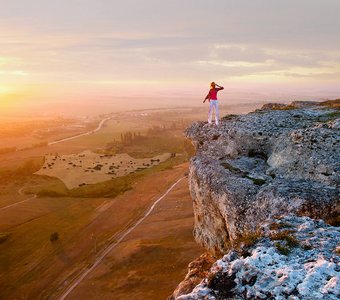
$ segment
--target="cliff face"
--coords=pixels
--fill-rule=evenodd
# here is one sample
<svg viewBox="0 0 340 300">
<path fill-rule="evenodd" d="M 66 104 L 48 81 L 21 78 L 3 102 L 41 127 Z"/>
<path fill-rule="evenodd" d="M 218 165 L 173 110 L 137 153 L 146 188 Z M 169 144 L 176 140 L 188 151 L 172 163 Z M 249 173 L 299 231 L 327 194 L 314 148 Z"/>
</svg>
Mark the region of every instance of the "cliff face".
<svg viewBox="0 0 340 300">
<path fill-rule="evenodd" d="M 194 235 L 198 243 L 202 245 L 213 255 L 225 254 L 222 259 L 216 261 L 209 271 L 203 264 L 199 268 L 199 259 L 189 270 L 187 277 L 179 286 L 170 299 L 192 300 L 201 299 L 340 299 L 340 262 L 339 227 L 333 227 L 315 219 L 323 219 L 334 225 L 339 226 L 340 140 L 340 100 L 318 103 L 295 102 L 289 105 L 265 105 L 261 110 L 242 116 L 229 115 L 222 120 L 219 127 L 211 126 L 203 122 L 194 123 L 186 132 L 196 149 L 196 154 L 191 160 L 189 176 L 190 191 L 193 201 L 195 220 Z M 201 260 L 208 264 L 204 256 Z M 199 279 L 201 283 L 194 287 Z"/>
<path fill-rule="evenodd" d="M 291 213 L 314 218 L 333 219 L 339 214 L 340 126 L 339 111 L 323 107 L 308 106 L 295 109 L 263 110 L 246 115 L 225 117 L 220 123 L 220 127 L 210 126 L 203 122 L 194 123 L 186 132 L 187 137 L 191 139 L 197 151 L 191 162 L 189 176 L 190 190 L 193 200 L 195 219 L 194 235 L 197 241 L 212 253 L 224 253 L 241 236 L 256 229 L 266 219 Z"/>
</svg>

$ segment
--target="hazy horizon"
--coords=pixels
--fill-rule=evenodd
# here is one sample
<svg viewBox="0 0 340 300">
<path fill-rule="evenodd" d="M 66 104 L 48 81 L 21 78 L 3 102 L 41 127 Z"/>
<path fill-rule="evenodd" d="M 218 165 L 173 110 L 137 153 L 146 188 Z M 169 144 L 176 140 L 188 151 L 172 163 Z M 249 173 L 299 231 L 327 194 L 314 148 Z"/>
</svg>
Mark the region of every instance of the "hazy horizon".
<svg viewBox="0 0 340 300">
<path fill-rule="evenodd" d="M 201 104 L 211 81 L 215 81 L 227 88 L 220 94 L 221 104 L 233 104 L 258 101 L 276 101 L 334 99 L 340 96 L 340 40 L 340 23 L 337 13 L 340 8 L 340 2 L 336 0 L 267 1 L 259 0 L 250 1 L 218 0 L 210 1 L 196 0 L 163 2 L 154 0 L 99 1 L 89 0 L 63 0 L 56 2 L 39 0 L 25 1 L 13 0 L 1 2 L 0 22 L 0 114 L 26 114 L 55 109 L 66 113 L 84 109 L 85 113 L 104 112 L 108 110 L 173 106 L 195 106 Z"/>
<path fill-rule="evenodd" d="M 107 97 L 100 97 L 67 100 L 63 99 L 46 99 L 46 101 L 22 102 L 12 103 L 6 107 L 0 110 L 0 118 L 6 117 L 10 118 L 23 117 L 36 117 L 67 116 L 71 117 L 80 116 L 96 116 L 101 114 L 114 113 L 128 111 L 148 109 L 156 109 L 190 107 L 199 107 L 208 109 L 207 103 L 203 104 L 201 100 L 193 97 L 188 98 L 182 97 L 173 98 L 169 97 L 158 98 L 146 97 L 128 97 L 114 98 L 109 96 Z M 329 97 L 324 97 L 320 93 L 319 97 L 308 95 L 304 95 L 277 93 L 242 93 L 244 94 L 227 92 L 220 96 L 220 105 L 233 107 L 238 106 L 252 106 L 256 105 L 260 106 L 265 103 L 271 102 L 282 103 L 289 103 L 293 101 L 322 101 L 331 99 L 335 99 L 336 95 Z"/>
</svg>

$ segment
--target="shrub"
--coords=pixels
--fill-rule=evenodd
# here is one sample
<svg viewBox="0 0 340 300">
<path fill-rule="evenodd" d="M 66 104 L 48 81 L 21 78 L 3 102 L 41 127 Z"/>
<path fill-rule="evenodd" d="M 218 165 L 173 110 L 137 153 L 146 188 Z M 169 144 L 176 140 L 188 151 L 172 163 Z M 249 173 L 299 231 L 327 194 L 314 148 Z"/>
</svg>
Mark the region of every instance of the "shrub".
<svg viewBox="0 0 340 300">
<path fill-rule="evenodd" d="M 0 232 L 0 244 L 5 242 L 9 237 L 9 233 L 4 232 Z"/>
<path fill-rule="evenodd" d="M 238 115 L 232 114 L 228 114 L 222 117 L 223 120 L 231 120 L 236 118 L 237 116 L 238 118 Z"/>
<path fill-rule="evenodd" d="M 272 235 L 269 237 L 273 240 L 281 240 L 286 241 L 288 246 L 291 247 L 297 247 L 299 244 L 298 240 L 291 234 L 295 232 L 296 231 L 290 230 L 286 230 L 279 232 Z"/>
<path fill-rule="evenodd" d="M 303 243 L 302 248 L 307 251 L 308 250 L 314 249 L 313 248 L 313 246 L 308 244 L 304 244 Z"/>
<path fill-rule="evenodd" d="M 53 242 L 58 240 L 59 239 L 59 235 L 58 232 L 55 232 L 51 234 L 50 237 L 50 241 Z"/>
<path fill-rule="evenodd" d="M 234 247 L 239 249 L 243 247 L 249 247 L 255 244 L 258 240 L 262 238 L 262 234 L 258 231 L 254 231 L 256 232 L 249 232 L 239 237 L 233 241 L 233 245 Z"/>
<path fill-rule="evenodd" d="M 278 223 L 274 222 L 270 224 L 269 228 L 272 230 L 276 230 L 286 228 L 292 227 L 292 225 L 288 223 L 284 222 Z"/>
<path fill-rule="evenodd" d="M 293 248 L 299 246 L 299 241 L 291 234 L 295 232 L 294 230 L 285 230 L 280 232 L 273 234 L 270 236 L 271 240 L 278 241 L 275 245 L 278 251 L 284 255 L 288 255 Z"/>
<path fill-rule="evenodd" d="M 276 243 L 276 245 L 275 245 L 278 251 L 282 254 L 287 256 L 290 252 L 292 250 L 288 247 L 279 242 L 280 243 Z"/>
</svg>

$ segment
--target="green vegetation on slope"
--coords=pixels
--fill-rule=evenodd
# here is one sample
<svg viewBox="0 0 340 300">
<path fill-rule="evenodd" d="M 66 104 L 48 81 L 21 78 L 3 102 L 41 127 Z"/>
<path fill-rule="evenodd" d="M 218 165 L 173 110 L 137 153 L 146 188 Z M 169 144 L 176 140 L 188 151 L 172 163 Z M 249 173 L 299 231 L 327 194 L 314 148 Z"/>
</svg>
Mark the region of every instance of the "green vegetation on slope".
<svg viewBox="0 0 340 300">
<path fill-rule="evenodd" d="M 120 142 L 109 143 L 106 148 L 105 153 L 109 154 L 126 153 L 135 158 L 147 158 L 166 153 L 182 153 L 189 156 L 193 155 L 193 149 L 191 144 L 188 140 L 184 138 L 182 131 L 163 128 L 155 126 L 148 130 L 146 134 L 142 135 L 140 133 L 132 132 L 128 132 L 121 136 Z"/>
</svg>

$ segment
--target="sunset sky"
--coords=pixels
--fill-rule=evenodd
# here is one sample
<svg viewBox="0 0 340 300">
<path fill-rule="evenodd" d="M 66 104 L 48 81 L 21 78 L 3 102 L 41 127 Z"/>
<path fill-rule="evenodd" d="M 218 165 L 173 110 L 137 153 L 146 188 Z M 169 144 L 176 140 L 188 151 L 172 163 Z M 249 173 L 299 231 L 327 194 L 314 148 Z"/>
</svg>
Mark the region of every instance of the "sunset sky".
<svg viewBox="0 0 340 300">
<path fill-rule="evenodd" d="M 0 0 L 0 110 L 15 103 L 30 103 L 42 101 L 76 101 L 96 99 L 102 97 L 106 99 L 147 98 L 173 98 L 182 102 L 186 99 L 202 99 L 212 81 L 225 85 L 227 93 L 253 93 L 299 95 L 323 98 L 340 96 L 340 0 L 334 0 L 175 0 L 120 0 Z"/>
</svg>

